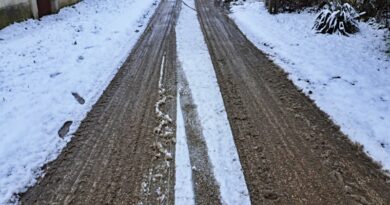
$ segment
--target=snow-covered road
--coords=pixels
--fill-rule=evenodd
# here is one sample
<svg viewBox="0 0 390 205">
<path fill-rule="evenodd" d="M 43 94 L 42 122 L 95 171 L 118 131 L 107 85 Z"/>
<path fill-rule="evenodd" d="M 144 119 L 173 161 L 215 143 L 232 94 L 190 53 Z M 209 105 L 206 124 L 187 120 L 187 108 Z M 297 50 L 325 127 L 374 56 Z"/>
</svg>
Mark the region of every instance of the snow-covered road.
<svg viewBox="0 0 390 205">
<path fill-rule="evenodd" d="M 45 17 L 40 20 L 30 20 L 12 25 L 0 31 L 0 200 L 0 204 L 17 201 L 15 193 L 21 192 L 35 183 L 35 178 L 41 174 L 40 167 L 56 157 L 69 140 L 70 136 L 61 139 L 57 133 L 65 121 L 73 121 L 70 132 L 73 132 L 102 93 L 128 55 L 142 33 L 157 4 L 157 0 L 119 0 L 113 1 L 97 0 L 85 0 L 73 6 L 63 9 L 57 14 Z M 71 93 L 76 93 L 85 100 L 85 104 L 80 104 Z"/>
</svg>

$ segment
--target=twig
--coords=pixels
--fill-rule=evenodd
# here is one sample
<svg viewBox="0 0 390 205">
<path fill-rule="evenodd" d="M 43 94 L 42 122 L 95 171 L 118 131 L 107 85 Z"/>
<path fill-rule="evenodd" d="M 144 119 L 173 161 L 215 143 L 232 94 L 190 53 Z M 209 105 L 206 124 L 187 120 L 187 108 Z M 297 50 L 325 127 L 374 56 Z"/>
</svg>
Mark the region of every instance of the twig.
<svg viewBox="0 0 390 205">
<path fill-rule="evenodd" d="M 189 8 L 195 11 L 196 12 L 197 12 L 196 9 L 195 9 L 190 6 L 183 0 L 182 3 Z"/>
</svg>

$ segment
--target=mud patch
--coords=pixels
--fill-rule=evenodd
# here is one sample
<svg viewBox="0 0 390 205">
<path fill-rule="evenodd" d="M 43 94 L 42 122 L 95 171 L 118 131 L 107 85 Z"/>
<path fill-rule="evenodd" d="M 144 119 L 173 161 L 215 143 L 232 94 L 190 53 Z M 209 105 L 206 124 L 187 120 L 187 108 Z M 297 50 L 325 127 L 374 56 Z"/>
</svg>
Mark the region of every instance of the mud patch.
<svg viewBox="0 0 390 205">
<path fill-rule="evenodd" d="M 157 139 L 153 129 L 159 124 L 156 113 L 156 104 L 161 97 L 158 91 L 159 73 L 164 49 L 167 55 L 165 63 L 166 67 L 163 84 L 167 89 L 165 94 L 176 97 L 175 74 L 176 55 L 175 38 L 173 29 L 177 11 L 176 2 L 170 1 L 161 1 L 145 32 L 134 47 L 130 55 L 119 70 L 102 95 L 82 122 L 71 140 L 56 159 L 48 164 L 44 177 L 38 179 L 37 184 L 21 195 L 21 204 L 138 204 L 141 200 L 144 205 L 155 204 L 160 204 L 156 197 L 165 195 L 165 199 L 161 198 L 164 204 L 173 204 L 174 166 L 170 166 L 166 173 L 153 172 L 156 166 L 166 161 L 173 163 L 174 159 L 169 160 L 168 154 L 157 159 L 153 158 L 156 153 L 152 148 Z M 167 99 L 166 103 L 160 106 L 160 111 L 174 117 L 176 114 L 176 101 Z M 148 191 L 150 195 L 145 197 L 140 192 L 140 188 Z M 147 185 L 142 183 L 145 175 L 149 176 Z M 175 150 L 167 150 L 173 154 Z M 173 121 L 170 125 L 175 125 Z"/>
<path fill-rule="evenodd" d="M 230 123 L 238 150 L 245 177 L 250 192 L 252 204 L 308 204 L 313 202 L 323 204 L 390 204 L 390 185 L 386 183 L 388 177 L 383 174 L 378 165 L 373 162 L 335 126 L 326 114 L 319 110 L 311 100 L 297 89 L 282 70 L 271 61 L 248 40 L 220 6 L 214 2 L 206 0 L 198 0 L 196 6 L 201 25 L 212 59 Z"/>
</svg>

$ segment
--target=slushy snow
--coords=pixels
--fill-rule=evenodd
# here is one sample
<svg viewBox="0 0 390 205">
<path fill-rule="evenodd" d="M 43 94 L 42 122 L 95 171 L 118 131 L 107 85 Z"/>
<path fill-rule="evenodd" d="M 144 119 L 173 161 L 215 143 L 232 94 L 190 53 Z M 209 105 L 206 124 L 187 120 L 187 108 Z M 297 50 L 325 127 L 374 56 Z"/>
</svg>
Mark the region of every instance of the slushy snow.
<svg viewBox="0 0 390 205">
<path fill-rule="evenodd" d="M 16 193 L 25 191 L 27 186 L 31 186 L 36 182 L 36 178 L 42 174 L 39 168 L 55 158 L 70 139 L 70 134 L 62 140 L 57 133 L 65 121 L 73 121 L 70 132 L 74 132 L 115 74 L 128 55 L 143 31 L 158 2 L 154 0 L 85 0 L 73 6 L 62 9 L 58 14 L 44 17 L 40 20 L 30 20 L 9 26 L 0 31 L 0 204 L 17 203 Z M 86 100 L 84 105 L 79 104 L 73 96 L 71 92 L 77 93 Z"/>
<path fill-rule="evenodd" d="M 359 22 L 360 32 L 349 37 L 338 35 L 329 35 L 317 34 L 311 29 L 314 24 L 315 14 L 307 12 L 287 14 L 270 15 L 265 8 L 264 3 L 252 1 L 233 6 L 230 16 L 247 37 L 259 48 L 263 51 L 289 74 L 289 78 L 311 98 L 325 112 L 330 115 L 331 119 L 340 126 L 342 131 L 349 136 L 351 140 L 363 145 L 366 152 L 374 159 L 380 162 L 386 170 L 390 170 L 390 56 L 385 53 L 386 45 L 384 38 L 386 31 L 376 29 L 367 23 Z"/>
</svg>

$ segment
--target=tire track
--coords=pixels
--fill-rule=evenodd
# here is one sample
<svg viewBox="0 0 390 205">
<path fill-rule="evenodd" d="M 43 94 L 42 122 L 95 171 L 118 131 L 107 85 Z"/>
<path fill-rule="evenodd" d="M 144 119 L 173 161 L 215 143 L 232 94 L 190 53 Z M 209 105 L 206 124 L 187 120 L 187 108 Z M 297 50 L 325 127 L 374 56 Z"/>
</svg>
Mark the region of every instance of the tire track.
<svg viewBox="0 0 390 205">
<path fill-rule="evenodd" d="M 139 192 L 144 173 L 148 173 L 158 165 L 159 161 L 153 159 L 155 152 L 150 147 L 156 139 L 153 130 L 158 124 L 159 120 L 155 114 L 155 104 L 160 98 L 159 90 L 160 68 L 165 55 L 165 71 L 162 82 L 166 91 L 166 95 L 176 96 L 176 76 L 175 72 L 176 60 L 176 48 L 174 30 L 178 9 L 178 1 L 162 0 L 141 38 L 126 61 L 98 101 L 81 124 L 71 141 L 56 160 L 48 164 L 45 168 L 45 176 L 39 179 L 37 184 L 21 196 L 21 204 L 136 204 L 145 199 Z M 150 190 L 154 190 L 159 186 L 166 194 L 165 203 L 173 203 L 173 166 L 162 178 L 149 184 Z M 175 116 L 176 110 L 176 101 L 168 101 L 160 109 L 171 116 Z M 147 198 L 145 204 L 156 204 L 160 201 L 154 195 Z M 168 144 L 169 152 L 174 153 L 174 148 Z"/>
<path fill-rule="evenodd" d="M 196 8 L 199 12 L 199 18 L 211 55 L 233 132 L 253 204 L 390 204 L 390 187 L 388 177 L 381 172 L 380 168 L 365 155 L 360 148 L 349 141 L 329 119 L 327 115 L 322 112 L 288 80 L 287 75 L 246 39 L 234 23 L 225 14 L 218 1 L 197 0 Z"/>
</svg>

